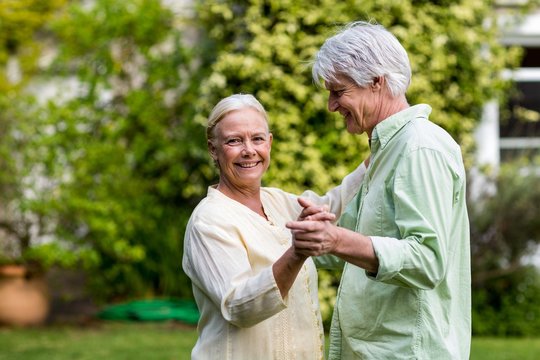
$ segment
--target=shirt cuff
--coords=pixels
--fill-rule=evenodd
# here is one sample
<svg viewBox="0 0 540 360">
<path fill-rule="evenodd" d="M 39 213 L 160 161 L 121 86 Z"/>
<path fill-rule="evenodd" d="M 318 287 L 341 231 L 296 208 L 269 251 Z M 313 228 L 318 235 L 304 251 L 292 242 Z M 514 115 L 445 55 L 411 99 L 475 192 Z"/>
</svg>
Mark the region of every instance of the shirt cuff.
<svg viewBox="0 0 540 360">
<path fill-rule="evenodd" d="M 373 274 L 366 271 L 367 276 L 374 280 L 381 281 L 385 281 L 391 279 L 401 271 L 403 267 L 403 259 L 402 255 L 403 253 L 400 248 L 407 245 L 397 239 L 388 237 L 370 236 L 373 246 L 374 251 L 378 259 L 379 265 L 377 273 Z"/>
</svg>

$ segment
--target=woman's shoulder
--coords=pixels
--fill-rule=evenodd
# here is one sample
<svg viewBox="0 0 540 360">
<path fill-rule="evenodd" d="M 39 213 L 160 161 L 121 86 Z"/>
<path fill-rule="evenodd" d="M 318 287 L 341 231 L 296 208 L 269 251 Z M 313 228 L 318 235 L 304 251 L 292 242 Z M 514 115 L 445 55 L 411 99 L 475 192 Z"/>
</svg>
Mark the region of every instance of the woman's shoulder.
<svg viewBox="0 0 540 360">
<path fill-rule="evenodd" d="M 261 189 L 261 195 L 263 198 L 263 202 L 266 206 L 271 205 L 273 209 L 277 212 L 287 217 L 296 217 L 300 211 L 300 207 L 297 200 L 298 196 L 287 192 L 281 189 L 272 187 L 265 187 Z"/>
<path fill-rule="evenodd" d="M 261 194 L 266 197 L 276 202 L 282 202 L 289 203 L 292 201 L 296 201 L 297 195 L 292 194 L 285 191 L 279 188 L 273 187 L 262 187 L 261 190 Z"/>
<path fill-rule="evenodd" d="M 202 199 L 197 205 L 194 209 L 190 217 L 191 222 L 198 220 L 216 219 L 221 217 L 229 212 L 223 209 L 227 207 L 227 200 L 219 195 L 218 191 L 216 190 L 209 189 L 207 196 Z"/>
</svg>

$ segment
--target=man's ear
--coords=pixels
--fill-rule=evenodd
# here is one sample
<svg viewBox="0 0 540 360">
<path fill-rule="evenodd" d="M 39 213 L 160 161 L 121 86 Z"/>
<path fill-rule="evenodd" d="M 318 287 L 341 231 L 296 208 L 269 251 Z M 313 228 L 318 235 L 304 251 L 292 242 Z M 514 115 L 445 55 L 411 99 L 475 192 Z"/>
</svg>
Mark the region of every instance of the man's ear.
<svg viewBox="0 0 540 360">
<path fill-rule="evenodd" d="M 371 86 L 372 91 L 380 91 L 383 87 L 386 81 L 384 76 L 374 77 Z"/>
</svg>

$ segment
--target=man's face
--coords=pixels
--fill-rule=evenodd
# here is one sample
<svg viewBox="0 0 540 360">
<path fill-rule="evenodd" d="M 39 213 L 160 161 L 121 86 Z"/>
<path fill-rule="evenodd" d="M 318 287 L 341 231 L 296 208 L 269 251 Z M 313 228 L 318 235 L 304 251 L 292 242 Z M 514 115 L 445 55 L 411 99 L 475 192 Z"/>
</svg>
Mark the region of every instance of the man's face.
<svg viewBox="0 0 540 360">
<path fill-rule="evenodd" d="M 361 134 L 366 131 L 370 137 L 373 129 L 378 122 L 376 115 L 379 111 L 380 107 L 380 92 L 377 87 L 370 86 L 366 88 L 358 87 L 351 79 L 341 75 L 335 83 L 324 83 L 329 92 L 328 105 L 328 110 L 332 112 L 339 112 L 345 119 L 348 132 L 354 134 Z"/>
</svg>

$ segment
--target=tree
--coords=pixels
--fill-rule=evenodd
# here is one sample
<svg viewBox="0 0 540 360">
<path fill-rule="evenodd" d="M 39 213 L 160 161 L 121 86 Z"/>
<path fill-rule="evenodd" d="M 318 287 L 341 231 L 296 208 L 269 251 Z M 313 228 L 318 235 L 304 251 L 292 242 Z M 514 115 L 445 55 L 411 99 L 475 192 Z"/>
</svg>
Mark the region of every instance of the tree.
<svg viewBox="0 0 540 360">
<path fill-rule="evenodd" d="M 179 19 L 158 0 L 97 0 L 89 6 L 74 2 L 60 18 L 52 24 L 59 52 L 49 72 L 56 79 L 76 78 L 76 86 L 65 100 L 52 99 L 39 117 L 39 149 L 44 167 L 40 175 L 48 180 L 53 187 L 34 203 L 58 222 L 56 230 L 57 236 L 76 248 L 90 250 L 85 259 L 94 293 L 102 299 L 156 295 L 190 296 L 191 292 L 187 279 L 181 272 L 182 232 L 189 213 L 196 203 L 205 183 L 205 173 L 209 173 L 210 161 L 203 157 L 204 129 L 191 121 L 192 117 L 197 73 L 192 74 L 191 54 L 184 45 L 185 35 Z M 59 82 L 67 90 L 67 84 Z"/>
<path fill-rule="evenodd" d="M 22 261 L 36 237 L 49 229 L 43 226 L 42 218 L 29 208 L 28 199 L 29 182 L 33 172 L 34 164 L 31 154 L 33 127 L 32 123 L 35 113 L 36 105 L 32 95 L 24 91 L 29 80 L 39 70 L 38 63 L 42 42 L 46 35 L 46 24 L 50 19 L 64 4 L 66 0 L 23 0 L 17 1 L 8 0 L 0 2 L 0 205 L 0 228 L 1 232 L 0 257 L 7 261 Z"/>
<path fill-rule="evenodd" d="M 62 7 L 66 0 L 5 0 L 0 3 L 0 71 L 0 93 L 4 93 L 21 87 L 25 82 L 36 70 L 36 61 L 42 48 L 38 38 L 43 31 L 45 25 L 58 9 Z"/>
</svg>

